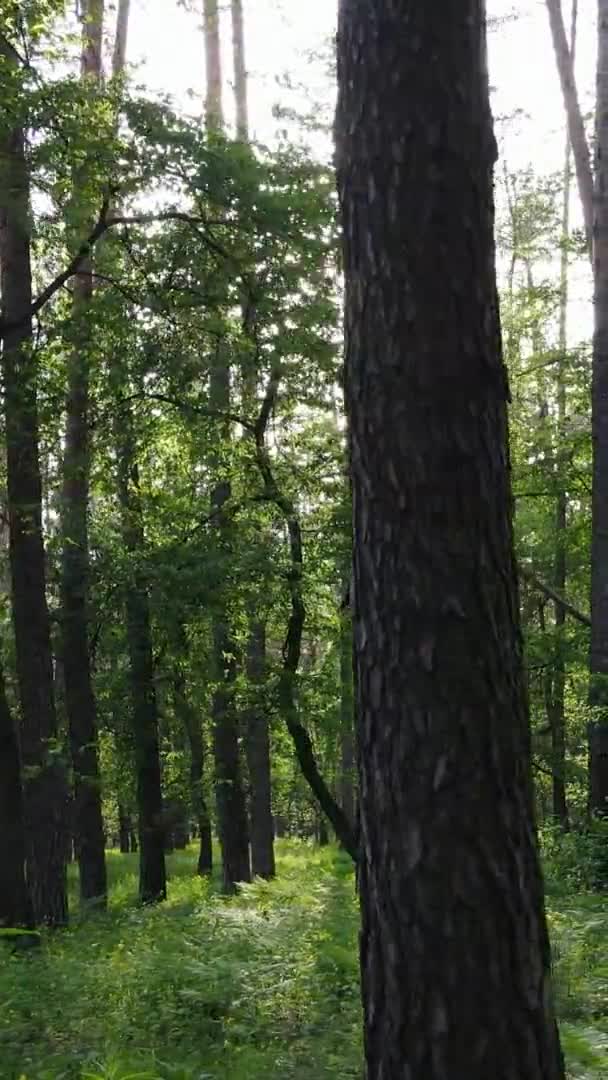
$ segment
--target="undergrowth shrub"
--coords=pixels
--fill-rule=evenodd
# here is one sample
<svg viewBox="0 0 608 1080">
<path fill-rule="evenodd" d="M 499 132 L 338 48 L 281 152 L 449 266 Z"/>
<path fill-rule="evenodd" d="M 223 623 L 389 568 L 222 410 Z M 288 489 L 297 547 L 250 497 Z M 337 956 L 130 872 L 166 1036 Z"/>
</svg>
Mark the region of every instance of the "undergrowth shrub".
<svg viewBox="0 0 608 1080">
<path fill-rule="evenodd" d="M 178 852 L 169 858 L 169 901 L 145 910 L 137 906 L 136 857 L 109 855 L 111 899 L 107 915 L 88 913 L 64 931 L 43 937 L 41 948 L 19 957 L 0 945 L 0 1080 L 331 1080 L 360 1080 L 362 1056 L 357 944 L 358 908 L 350 859 L 332 847 L 321 849 L 293 841 L 278 844 L 278 878 L 242 886 L 236 898 L 220 898 L 216 886 L 195 876 L 195 851 Z M 576 891 L 571 882 L 583 880 L 578 861 L 550 836 L 553 847 L 547 854 L 551 935 L 554 947 L 556 997 L 571 1080 L 608 1080 L 608 971 L 604 944 L 608 937 L 608 905 L 603 897 Z"/>
</svg>

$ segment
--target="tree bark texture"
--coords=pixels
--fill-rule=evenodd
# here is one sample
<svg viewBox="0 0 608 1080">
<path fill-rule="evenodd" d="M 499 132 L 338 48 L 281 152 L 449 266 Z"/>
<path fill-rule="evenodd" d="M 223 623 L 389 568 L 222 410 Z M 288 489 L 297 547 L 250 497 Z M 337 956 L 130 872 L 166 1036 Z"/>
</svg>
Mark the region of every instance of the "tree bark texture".
<svg viewBox="0 0 608 1080">
<path fill-rule="evenodd" d="M 24 811 L 19 747 L 17 730 L 7 701 L 3 671 L 0 666 L 0 928 L 31 928 L 33 922 L 32 911 L 25 870 L 25 840 Z"/>
<path fill-rule="evenodd" d="M 0 132 L 0 287 L 5 325 L 2 354 L 6 432 L 12 607 L 15 636 L 22 729 L 21 734 L 22 763 L 25 771 L 25 815 L 27 873 L 35 921 L 59 926 L 67 921 L 67 899 L 65 875 L 67 795 L 64 770 L 58 754 L 49 615 L 46 596 L 45 559 L 42 526 L 42 492 L 39 453 L 37 396 L 37 365 L 32 338 L 29 181 L 24 134 L 19 126 L 10 127 L 10 117 L 4 116 Z M 0 37 L 0 59 L 13 63 L 12 53 Z"/>
<path fill-rule="evenodd" d="M 589 251 L 591 256 L 593 229 L 593 180 L 588 142 L 579 102 L 572 55 L 567 39 L 562 10 L 561 0 L 546 0 L 557 67 L 562 89 L 570 139 L 574 160 Z"/>
<path fill-rule="evenodd" d="M 354 536 L 354 608 L 361 833 L 360 882 L 362 909 L 361 955 L 367 1080 L 563 1080 L 564 1071 L 551 999 L 550 957 L 534 823 L 529 731 L 513 548 L 506 409 L 508 390 L 501 352 L 494 264 L 492 170 L 496 154 L 487 85 L 484 6 L 481 0 L 445 0 L 441 5 L 379 0 L 342 0 L 339 30 L 339 101 L 336 120 L 339 191 L 343 217 L 346 294 L 347 403 L 351 430 Z"/>
<path fill-rule="evenodd" d="M 608 0 L 598 0 L 598 40 L 593 248 L 594 290 L 594 328 L 592 374 L 592 429 L 593 463 L 591 589 L 590 703 L 596 712 L 594 717 L 597 727 L 589 741 L 590 775 L 590 810 L 604 814 L 608 813 L 608 769 L 606 760 L 608 753 Z"/>
<path fill-rule="evenodd" d="M 147 582 L 142 560 L 144 556 L 145 540 L 139 490 L 139 473 L 130 403 L 122 396 L 117 396 L 115 426 L 118 467 L 118 488 L 124 548 L 133 561 L 133 569 L 125 589 L 126 633 L 129 658 L 133 735 L 136 763 L 140 861 L 139 892 L 141 903 L 153 903 L 166 898 L 166 884 L 157 701 L 155 692 L 152 635 Z"/>
<path fill-rule="evenodd" d="M 246 715 L 246 751 L 250 788 L 251 853 L 253 875 L 269 879 L 275 876 L 274 840 L 272 815 L 270 742 L 267 712 L 262 693 L 266 677 L 266 638 L 265 625 L 252 615 L 249 620 L 249 637 L 247 649 L 247 678 L 253 698 Z"/>
<path fill-rule="evenodd" d="M 81 901 L 105 905 L 107 888 L 97 737 L 97 711 L 93 685 L 89 645 L 89 618 L 88 614 L 89 564 L 88 521 L 90 462 L 91 458 L 89 400 L 91 342 L 88 327 L 88 315 L 93 292 L 92 279 L 93 261 L 88 256 L 74 280 L 72 319 L 74 333 L 73 348 L 69 359 L 62 502 L 63 553 L 62 558 L 62 625 L 65 701 L 74 779 L 74 817 L 76 849 L 79 867 Z M 100 81 L 103 75 L 102 62 L 103 0 L 88 0 L 83 9 L 81 76 L 83 80 Z M 78 200 L 80 176 L 75 175 L 75 195 Z"/>
</svg>

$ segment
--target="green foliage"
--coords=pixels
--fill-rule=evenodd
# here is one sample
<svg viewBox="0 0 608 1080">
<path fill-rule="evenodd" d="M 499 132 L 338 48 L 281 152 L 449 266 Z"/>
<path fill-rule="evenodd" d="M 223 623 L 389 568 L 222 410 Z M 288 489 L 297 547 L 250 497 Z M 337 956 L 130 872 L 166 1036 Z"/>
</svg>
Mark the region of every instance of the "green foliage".
<svg viewBox="0 0 608 1080">
<path fill-rule="evenodd" d="M 544 860 L 544 872 L 547 891 L 551 896 L 583 891 L 588 892 L 595 890 L 608 889 L 608 821 L 596 820 L 584 826 L 566 833 L 558 827 L 546 824 L 541 828 L 541 841 Z"/>
<path fill-rule="evenodd" d="M 111 902 L 107 915 L 92 914 L 65 931 L 44 937 L 42 949 L 24 955 L 0 954 L 0 1075 L 3 1080 L 317 1080 L 354 1080 L 361 1075 L 361 1031 L 357 947 L 358 911 L 351 861 L 333 848 L 317 849 L 303 842 L 279 842 L 278 879 L 244 886 L 234 900 L 221 899 L 214 886 L 194 876 L 194 852 L 190 850 L 169 858 L 170 901 L 157 908 L 138 909 L 136 861 L 132 856 L 109 855 Z M 552 888 L 549 916 L 554 952 L 556 998 L 571 1080 L 602 1080 L 608 1045 L 608 970 L 604 948 L 608 927 L 608 905 L 604 897 L 575 893 L 568 869 L 559 869 L 550 851 L 545 862 Z"/>
<path fill-rule="evenodd" d="M 304 843 L 279 844 L 279 879 L 271 884 L 259 881 L 244 887 L 236 901 L 224 901 L 193 873 L 194 857 L 192 850 L 169 858 L 170 902 L 156 909 L 136 908 L 136 866 L 131 857 L 110 855 L 111 904 L 108 916 L 95 916 L 47 939 L 38 957 L 0 960 L 0 1075 L 6 1080 L 24 1076 L 29 1080 L 201 1080 L 254 1080 L 263 1077 L 314 1079 L 319 1077 L 354 1078 L 360 1074 L 360 1017 L 356 939 L 357 907 L 350 860 L 332 850 L 314 851 Z"/>
</svg>

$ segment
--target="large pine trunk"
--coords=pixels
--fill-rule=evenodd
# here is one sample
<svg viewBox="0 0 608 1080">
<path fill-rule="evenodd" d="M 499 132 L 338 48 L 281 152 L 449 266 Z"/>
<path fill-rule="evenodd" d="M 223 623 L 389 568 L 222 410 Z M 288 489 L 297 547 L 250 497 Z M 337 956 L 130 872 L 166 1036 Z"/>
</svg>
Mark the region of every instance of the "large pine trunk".
<svg viewBox="0 0 608 1080">
<path fill-rule="evenodd" d="M 598 0 L 598 43 L 593 253 L 594 271 L 594 330 L 592 376 L 592 419 L 593 465 L 591 602 L 590 704 L 596 712 L 589 739 L 590 763 L 590 808 L 594 812 L 608 815 L 608 0 Z"/>
<path fill-rule="evenodd" d="M 252 700 L 246 716 L 246 747 L 250 792 L 251 853 L 253 875 L 269 879 L 275 876 L 274 836 L 271 801 L 271 773 L 270 742 L 267 709 L 263 694 L 263 690 L 266 674 L 266 632 L 264 623 L 251 616 L 249 622 L 249 635 L 247 657 L 247 674 Z"/>
<path fill-rule="evenodd" d="M 45 559 L 42 527 L 42 493 L 39 454 L 36 367 L 30 312 L 32 297 L 29 224 L 29 180 L 23 131 L 17 125 L 11 129 L 5 115 L 0 134 L 0 284 L 4 329 L 2 355 L 6 436 L 12 606 L 15 635 L 22 728 L 22 762 L 26 771 L 25 810 L 27 871 L 35 921 L 61 926 L 67 919 L 67 899 L 65 873 L 66 841 L 66 777 L 56 747 L 57 731 L 49 616 L 46 594 Z M 0 40 L 0 61 L 14 62 L 9 47 Z"/>
<path fill-rule="evenodd" d="M 534 823 L 528 710 L 525 691 L 512 532 L 506 407 L 508 391 L 501 353 L 494 266 L 492 172 L 495 157 L 485 60 L 485 12 L 482 0 L 445 0 L 443 4 L 342 0 L 339 35 L 338 175 L 343 218 L 346 291 L 347 385 L 354 509 L 354 605 L 361 834 L 360 884 L 362 909 L 361 955 L 368 1080 L 465 1078 L 469 1080 L 563 1080 L 564 1072 L 551 1001 L 550 957 Z"/>
<path fill-rule="evenodd" d="M 25 844 L 24 813 L 20 766 L 20 758 L 17 732 L 6 696 L 3 668 L 0 665 L 0 928 L 32 927 L 32 912 L 25 872 Z"/>
<path fill-rule="evenodd" d="M 97 715 L 90 660 L 88 633 L 89 551 L 88 536 L 88 516 L 90 461 L 89 374 L 91 345 L 89 326 L 89 309 L 92 297 L 92 259 L 87 257 L 74 281 L 72 318 L 73 346 L 69 361 L 62 503 L 63 554 L 62 559 L 62 624 L 65 701 L 74 779 L 74 805 L 75 841 L 79 868 L 81 901 L 105 905 L 107 888 L 97 735 Z M 84 80 L 100 80 L 102 76 L 102 58 L 103 0 L 89 0 L 83 11 L 83 31 L 81 75 Z M 75 176 L 75 199 L 80 197 L 79 186 L 84 177 Z"/>
</svg>

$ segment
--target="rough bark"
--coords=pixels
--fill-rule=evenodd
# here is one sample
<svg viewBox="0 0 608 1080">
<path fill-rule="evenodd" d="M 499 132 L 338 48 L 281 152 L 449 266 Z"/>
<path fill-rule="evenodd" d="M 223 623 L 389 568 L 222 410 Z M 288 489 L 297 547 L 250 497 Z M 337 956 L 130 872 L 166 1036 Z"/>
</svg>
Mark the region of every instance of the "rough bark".
<svg viewBox="0 0 608 1080">
<path fill-rule="evenodd" d="M 20 759 L 17 730 L 7 701 L 3 670 L 0 665 L 0 927 L 17 928 L 32 928 L 33 916 L 25 870 L 25 842 L 24 811 Z"/>
<path fill-rule="evenodd" d="M 209 131 L 222 129 L 224 124 L 222 100 L 222 74 L 220 28 L 220 18 L 218 0 L 204 0 L 204 28 L 206 80 L 205 116 L 206 126 Z"/>
<path fill-rule="evenodd" d="M 204 793 L 203 779 L 204 775 L 204 744 L 200 717 L 192 706 L 187 696 L 183 670 L 179 665 L 175 670 L 173 683 L 175 711 L 185 730 L 190 750 L 190 787 L 192 807 L 199 837 L 199 852 L 197 862 L 197 873 L 202 876 L 209 876 L 212 871 L 212 837 L 210 816 Z"/>
<path fill-rule="evenodd" d="M 271 802 L 271 773 L 269 729 L 266 706 L 261 693 L 266 677 L 266 635 L 264 623 L 251 617 L 249 623 L 250 629 L 247 650 L 246 672 L 252 699 L 246 715 L 246 751 L 250 788 L 250 820 L 252 871 L 253 875 L 269 879 L 275 876 L 273 824 Z"/>
<path fill-rule="evenodd" d="M 593 448 L 591 590 L 591 634 L 589 702 L 594 710 L 594 723 L 598 728 L 591 733 L 589 748 L 590 780 L 590 809 L 596 813 L 608 814 L 608 768 L 605 760 L 608 753 L 608 0 L 598 0 L 598 42 L 594 211 L 594 328 L 592 374 L 592 438 Z"/>
<path fill-rule="evenodd" d="M 570 139 L 573 154 L 589 252 L 591 257 L 593 230 L 593 181 L 589 148 L 578 97 L 573 60 L 567 39 L 561 4 L 561 0 L 546 0 L 556 61 L 562 89 Z"/>
<path fill-rule="evenodd" d="M 74 807 L 75 843 L 79 867 L 81 901 L 105 906 L 107 887 L 97 739 L 97 713 L 90 660 L 88 603 L 89 579 L 88 511 L 91 449 L 90 442 L 89 394 L 91 345 L 88 314 L 93 292 L 92 279 L 93 259 L 88 255 L 73 283 L 73 348 L 69 359 L 62 503 L 62 629 L 65 702 L 74 780 Z M 81 79 L 99 82 L 103 76 L 102 60 L 103 0 L 88 0 L 82 11 L 83 29 Z M 79 198 L 80 176 L 75 175 L 75 199 Z"/>
<path fill-rule="evenodd" d="M 133 567 L 124 591 L 134 747 L 136 764 L 140 862 L 139 892 L 141 903 L 153 903 L 166 898 L 166 888 L 157 700 L 155 691 L 152 634 L 146 573 L 142 563 L 145 546 L 145 539 L 139 490 L 139 473 L 130 403 L 119 390 L 116 397 L 115 437 L 118 466 L 118 493 L 124 549 L 131 559 Z M 122 381 L 122 373 L 115 368 L 113 378 Z"/>
<path fill-rule="evenodd" d="M 27 873 L 35 920 L 57 926 L 67 921 L 67 899 L 65 875 L 66 833 L 66 777 L 56 747 L 57 727 L 53 687 L 53 673 L 49 617 L 46 595 L 45 560 L 42 526 L 42 494 L 39 452 L 37 397 L 37 373 L 32 336 L 32 279 L 31 272 L 29 184 L 24 132 L 4 116 L 0 136 L 0 286 L 4 327 L 2 358 L 6 436 L 12 608 L 15 634 L 22 729 L 21 747 L 25 778 L 25 812 Z M 0 35 L 0 60 L 10 64 L 15 60 L 10 49 Z"/>
<path fill-rule="evenodd" d="M 485 12 L 482 0 L 447 0 L 440 4 L 342 0 L 338 56 L 337 162 L 344 237 L 347 401 L 351 432 L 354 538 L 354 607 L 361 835 L 360 884 L 362 908 L 361 958 L 368 1080 L 447 1080 L 456 1076 L 468 1080 L 564 1080 L 564 1071 L 551 1001 L 549 948 L 534 823 L 529 730 L 513 547 L 506 409 L 508 390 L 501 352 L 494 267 L 492 173 L 495 156 L 485 57 Z"/>
<path fill-rule="evenodd" d="M 236 111 L 236 126 L 237 138 L 245 143 L 248 139 L 249 132 L 247 81 L 243 4 L 243 0 L 231 0 L 234 85 L 234 91 Z"/>
</svg>

